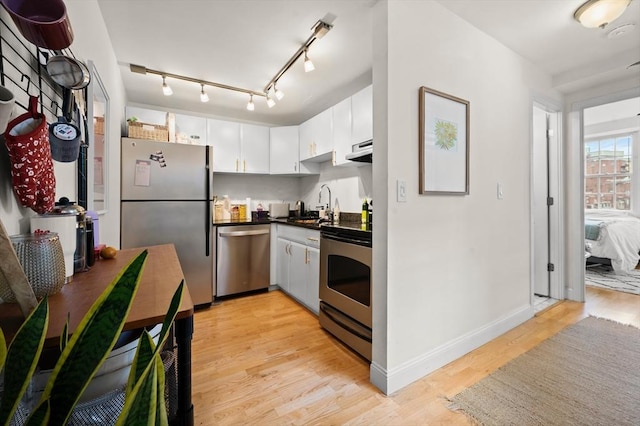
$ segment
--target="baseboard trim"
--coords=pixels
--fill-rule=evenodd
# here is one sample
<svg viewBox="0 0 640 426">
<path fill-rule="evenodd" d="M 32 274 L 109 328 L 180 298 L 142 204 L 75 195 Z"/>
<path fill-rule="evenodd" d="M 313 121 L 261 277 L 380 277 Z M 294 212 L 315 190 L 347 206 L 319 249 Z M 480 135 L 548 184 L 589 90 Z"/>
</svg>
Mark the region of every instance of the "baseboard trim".
<svg viewBox="0 0 640 426">
<path fill-rule="evenodd" d="M 527 305 L 512 312 L 480 328 L 463 335 L 437 348 L 389 370 L 387 370 L 373 361 L 370 367 L 370 381 L 388 396 L 393 393 L 477 348 L 535 316 L 533 305 Z"/>
</svg>

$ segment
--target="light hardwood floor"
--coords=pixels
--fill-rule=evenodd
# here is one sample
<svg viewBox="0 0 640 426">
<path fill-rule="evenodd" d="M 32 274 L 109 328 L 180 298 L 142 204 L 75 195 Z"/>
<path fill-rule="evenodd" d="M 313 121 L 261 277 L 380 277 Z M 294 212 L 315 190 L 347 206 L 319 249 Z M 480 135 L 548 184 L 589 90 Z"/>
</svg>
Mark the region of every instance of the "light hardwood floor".
<svg viewBox="0 0 640 426">
<path fill-rule="evenodd" d="M 541 312 L 525 323 L 390 396 L 386 396 L 369 383 L 369 365 L 319 327 L 317 318 L 280 291 L 229 300 L 196 313 L 193 345 L 192 372 L 195 419 L 197 425 L 300 425 L 304 424 L 341 425 L 465 425 L 470 423 L 463 414 L 450 411 L 444 398 L 452 396 L 481 379 L 510 360 L 525 352 L 565 327 L 589 315 L 608 318 L 640 327 L 640 296 L 587 287 L 587 304 L 563 301 Z"/>
</svg>

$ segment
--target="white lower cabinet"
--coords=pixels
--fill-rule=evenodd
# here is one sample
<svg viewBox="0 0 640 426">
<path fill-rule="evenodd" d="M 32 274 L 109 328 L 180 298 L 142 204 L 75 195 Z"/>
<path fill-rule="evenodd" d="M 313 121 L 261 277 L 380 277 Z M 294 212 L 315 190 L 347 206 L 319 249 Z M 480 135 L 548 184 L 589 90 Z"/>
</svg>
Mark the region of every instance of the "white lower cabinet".
<svg viewBox="0 0 640 426">
<path fill-rule="evenodd" d="M 317 315 L 319 311 L 319 243 L 320 235 L 319 231 L 298 227 L 283 225 L 278 225 L 277 257 L 277 279 L 279 287 L 288 294 L 303 304 Z"/>
</svg>

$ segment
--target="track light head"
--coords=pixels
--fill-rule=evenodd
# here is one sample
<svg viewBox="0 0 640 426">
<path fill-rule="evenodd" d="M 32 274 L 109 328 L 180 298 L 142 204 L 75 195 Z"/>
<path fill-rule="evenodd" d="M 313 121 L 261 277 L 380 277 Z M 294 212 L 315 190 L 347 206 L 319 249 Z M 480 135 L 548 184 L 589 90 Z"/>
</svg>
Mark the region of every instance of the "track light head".
<svg viewBox="0 0 640 426">
<path fill-rule="evenodd" d="M 278 100 L 281 100 L 284 96 L 284 92 L 276 88 L 275 83 L 273 87 L 275 96 Z"/>
<path fill-rule="evenodd" d="M 209 101 L 209 97 L 207 93 L 204 90 L 204 84 L 201 84 L 201 89 L 200 98 L 201 102 L 205 103 Z"/>
<path fill-rule="evenodd" d="M 315 68 L 314 64 L 312 62 L 309 58 L 307 54 L 307 50 L 305 48 L 304 55 L 304 68 L 305 72 L 310 72 L 314 70 Z"/>
<path fill-rule="evenodd" d="M 252 111 L 254 111 L 255 107 L 255 105 L 253 101 L 253 94 L 250 94 L 250 99 L 246 106 L 247 110 Z"/>
<path fill-rule="evenodd" d="M 170 96 L 174 93 L 173 92 L 171 88 L 166 82 L 166 76 L 162 76 L 163 80 L 162 88 L 164 96 Z"/>
<path fill-rule="evenodd" d="M 273 108 L 271 107 L 275 106 L 276 102 L 267 94 L 266 99 L 267 104 L 269 108 Z"/>
</svg>

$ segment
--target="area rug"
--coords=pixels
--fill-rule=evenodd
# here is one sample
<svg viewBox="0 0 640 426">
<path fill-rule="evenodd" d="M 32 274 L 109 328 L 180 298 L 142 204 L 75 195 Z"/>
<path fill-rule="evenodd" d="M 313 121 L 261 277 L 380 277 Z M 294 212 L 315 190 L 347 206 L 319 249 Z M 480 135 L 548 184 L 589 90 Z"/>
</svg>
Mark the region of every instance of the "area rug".
<svg viewBox="0 0 640 426">
<path fill-rule="evenodd" d="M 640 425 L 640 330 L 631 326 L 593 317 L 589 317 L 569 327 L 513 360 L 479 382 L 450 399 L 450 408 L 463 411 L 479 425 Z"/>
<path fill-rule="evenodd" d="M 640 270 L 636 269 L 631 271 L 614 273 L 610 267 L 599 265 L 597 266 L 591 266 L 585 269 L 585 284 L 587 285 L 640 295 Z"/>
</svg>

